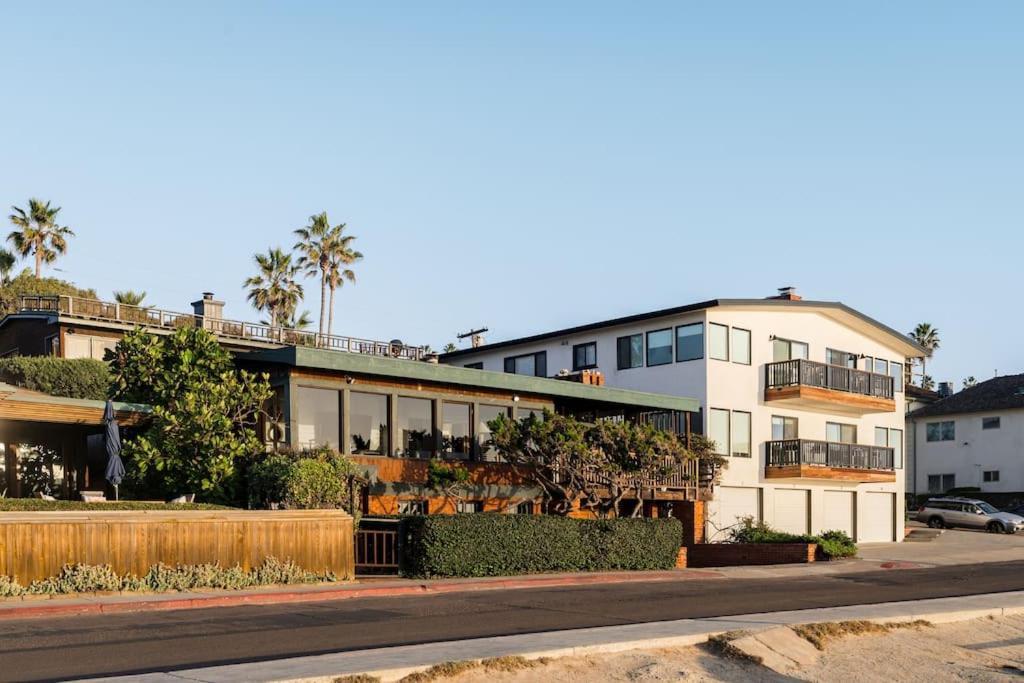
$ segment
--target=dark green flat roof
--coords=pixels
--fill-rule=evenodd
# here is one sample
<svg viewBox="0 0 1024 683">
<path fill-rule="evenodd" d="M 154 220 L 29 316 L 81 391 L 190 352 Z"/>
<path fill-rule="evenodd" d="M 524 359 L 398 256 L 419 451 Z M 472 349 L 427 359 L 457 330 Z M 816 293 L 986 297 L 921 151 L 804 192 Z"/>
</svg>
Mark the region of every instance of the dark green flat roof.
<svg viewBox="0 0 1024 683">
<path fill-rule="evenodd" d="M 642 392 L 602 386 L 586 385 L 576 382 L 465 368 L 448 365 L 302 347 L 284 347 L 277 349 L 241 354 L 237 357 L 244 361 L 282 364 L 300 368 L 352 373 L 468 387 L 517 392 L 555 398 L 579 400 L 639 408 L 696 412 L 700 409 L 699 401 L 692 398 Z"/>
</svg>

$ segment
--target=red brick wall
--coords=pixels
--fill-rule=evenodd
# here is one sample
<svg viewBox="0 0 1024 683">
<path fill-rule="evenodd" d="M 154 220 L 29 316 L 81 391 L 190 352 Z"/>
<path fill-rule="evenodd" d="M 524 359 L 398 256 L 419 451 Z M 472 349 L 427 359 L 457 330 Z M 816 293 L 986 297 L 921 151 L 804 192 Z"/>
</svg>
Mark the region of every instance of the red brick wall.
<svg viewBox="0 0 1024 683">
<path fill-rule="evenodd" d="M 704 528 L 705 524 L 705 503 L 701 501 L 681 501 L 674 503 L 672 516 L 680 519 L 683 526 L 683 544 L 687 546 L 695 544 L 703 544 L 705 540 Z"/>
<path fill-rule="evenodd" d="M 807 563 L 815 561 L 817 545 L 812 543 L 724 544 L 702 544 L 692 545 L 687 548 L 686 564 L 690 568 L 707 567 Z"/>
</svg>

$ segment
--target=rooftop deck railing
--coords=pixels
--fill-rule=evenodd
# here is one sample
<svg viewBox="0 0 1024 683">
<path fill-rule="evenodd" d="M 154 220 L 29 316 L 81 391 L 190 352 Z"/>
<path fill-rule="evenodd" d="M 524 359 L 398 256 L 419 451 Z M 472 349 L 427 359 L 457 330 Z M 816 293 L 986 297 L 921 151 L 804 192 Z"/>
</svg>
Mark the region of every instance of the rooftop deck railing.
<svg viewBox="0 0 1024 683">
<path fill-rule="evenodd" d="M 893 377 L 862 370 L 801 359 L 790 360 L 766 364 L 766 387 L 771 389 L 792 386 L 806 386 L 829 389 L 885 399 L 894 399 L 894 384 Z"/>
<path fill-rule="evenodd" d="M 312 332 L 170 311 L 63 295 L 27 295 L 20 297 L 19 310 L 23 312 L 43 312 L 83 319 L 140 326 L 145 328 L 171 330 L 181 327 L 202 327 L 221 338 L 272 344 L 301 346 L 377 356 L 415 360 L 420 360 L 426 355 L 422 347 Z"/>
<path fill-rule="evenodd" d="M 781 467 L 803 465 L 812 465 L 861 470 L 890 471 L 894 470 L 894 448 L 802 439 L 768 441 L 767 446 L 767 454 L 766 463 L 768 467 Z"/>
</svg>

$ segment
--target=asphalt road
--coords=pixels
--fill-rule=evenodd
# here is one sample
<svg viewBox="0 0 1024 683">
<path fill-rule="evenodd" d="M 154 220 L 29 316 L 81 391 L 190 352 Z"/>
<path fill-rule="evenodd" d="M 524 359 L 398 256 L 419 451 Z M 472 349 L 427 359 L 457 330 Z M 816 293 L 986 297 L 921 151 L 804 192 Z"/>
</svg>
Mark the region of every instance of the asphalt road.
<svg viewBox="0 0 1024 683">
<path fill-rule="evenodd" d="M 221 608 L 113 615 L 0 621 L 0 681 L 56 680 L 104 675 L 119 675 L 437 641 L 667 620 L 1001 592 L 1024 589 L 1024 561 L 777 579 L 716 579 L 471 592 L 415 597 L 373 598 L 302 604 Z"/>
</svg>

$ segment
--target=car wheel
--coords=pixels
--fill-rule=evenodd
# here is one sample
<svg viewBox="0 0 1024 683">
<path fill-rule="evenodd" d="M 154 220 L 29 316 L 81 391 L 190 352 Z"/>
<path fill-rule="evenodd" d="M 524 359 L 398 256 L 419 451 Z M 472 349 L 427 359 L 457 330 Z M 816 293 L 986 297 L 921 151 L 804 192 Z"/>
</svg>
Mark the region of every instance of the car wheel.
<svg viewBox="0 0 1024 683">
<path fill-rule="evenodd" d="M 996 522 L 992 522 L 987 525 L 986 529 L 990 533 L 1000 533 L 1004 531 L 1002 525 Z"/>
<path fill-rule="evenodd" d="M 1017 532 L 1017 528 L 1015 526 L 1011 526 L 1006 528 L 1005 532 L 1008 534 L 1014 534 Z"/>
<path fill-rule="evenodd" d="M 941 529 L 945 526 L 943 521 L 941 517 L 936 516 L 929 519 L 928 524 L 929 527 L 935 529 Z"/>
</svg>

